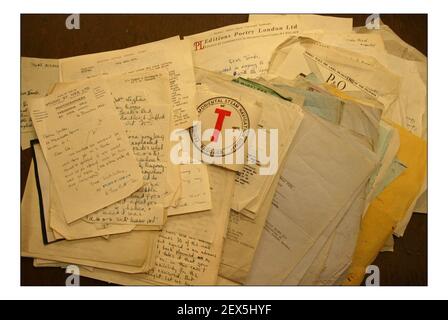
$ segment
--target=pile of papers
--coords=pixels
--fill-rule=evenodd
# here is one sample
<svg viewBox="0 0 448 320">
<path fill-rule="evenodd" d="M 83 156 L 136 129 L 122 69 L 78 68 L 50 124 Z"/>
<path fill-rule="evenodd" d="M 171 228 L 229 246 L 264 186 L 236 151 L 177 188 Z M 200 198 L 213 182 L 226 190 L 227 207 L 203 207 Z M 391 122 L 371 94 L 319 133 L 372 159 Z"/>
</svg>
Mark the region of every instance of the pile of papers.
<svg viewBox="0 0 448 320">
<path fill-rule="evenodd" d="M 21 255 L 34 258 L 35 267 L 57 267 L 78 266 L 82 276 L 125 285 L 359 285 L 367 268 L 382 250 L 393 251 L 393 236 L 402 237 L 413 211 L 426 212 L 427 146 L 427 58 L 399 38 L 388 26 L 381 24 L 379 29 L 353 28 L 352 19 L 313 15 L 251 15 L 248 22 L 189 36 L 172 38 L 119 50 L 59 59 L 21 58 L 21 149 L 31 148 L 33 157 L 21 206 Z"/>
</svg>

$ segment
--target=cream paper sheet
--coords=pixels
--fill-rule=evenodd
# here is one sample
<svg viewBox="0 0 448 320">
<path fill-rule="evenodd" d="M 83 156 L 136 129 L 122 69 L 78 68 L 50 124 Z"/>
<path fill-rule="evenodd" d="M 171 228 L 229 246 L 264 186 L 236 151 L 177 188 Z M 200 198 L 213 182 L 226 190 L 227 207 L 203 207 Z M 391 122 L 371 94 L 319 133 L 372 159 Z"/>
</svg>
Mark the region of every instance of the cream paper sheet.
<svg viewBox="0 0 448 320">
<path fill-rule="evenodd" d="M 40 187 L 45 221 L 45 227 L 47 235 L 47 241 L 51 242 L 62 239 L 72 240 L 96 237 L 129 232 L 135 228 L 132 226 L 110 225 L 105 225 L 100 227 L 80 220 L 75 221 L 71 224 L 67 224 L 64 217 L 61 209 L 60 202 L 54 189 L 54 185 L 42 151 L 39 144 L 34 144 L 33 147 L 35 156 Z"/>
<path fill-rule="evenodd" d="M 260 114 L 258 123 L 255 129 L 267 130 L 267 136 L 270 137 L 272 131 L 276 130 L 278 144 L 272 143 L 272 138 L 264 145 L 258 143 L 255 149 L 248 148 L 247 153 L 247 159 L 252 158 L 256 159 L 257 155 L 264 154 L 276 158 L 276 162 L 277 170 L 270 174 L 264 175 L 260 175 L 260 168 L 265 166 L 259 162 L 252 164 L 246 162 L 238 172 L 235 181 L 236 185 L 232 205 L 233 210 L 243 213 L 249 217 L 254 218 L 258 211 L 274 179 L 279 166 L 283 163 L 286 153 L 300 125 L 303 115 L 301 107 L 304 101 L 298 100 L 293 103 L 283 100 L 235 83 L 231 82 L 232 78 L 224 75 L 218 75 L 201 70 L 196 73 L 199 82 L 213 92 L 222 92 L 233 97 L 238 97 L 247 101 L 253 101 L 260 106 Z M 251 124 L 255 118 L 249 113 Z"/>
<path fill-rule="evenodd" d="M 285 20 L 293 18 L 293 19 L 297 20 L 300 25 L 306 26 L 307 29 L 321 29 L 328 32 L 340 31 L 351 32 L 353 23 L 352 18 L 345 18 L 326 16 L 311 14 L 249 14 L 248 22 L 261 22 L 268 21 L 285 19 Z"/>
<path fill-rule="evenodd" d="M 36 177 L 36 182 L 40 188 L 40 192 L 41 192 L 39 200 L 41 208 L 41 215 L 43 210 L 45 224 L 46 242 L 53 242 L 57 240 L 64 239 L 64 236 L 52 229 L 50 225 L 50 198 L 51 180 L 50 173 L 43 154 L 40 144 L 36 143 L 32 145 L 34 163 L 37 167 L 37 171 L 35 167 L 35 173 L 39 174 L 37 179 Z"/>
<path fill-rule="evenodd" d="M 66 82 L 106 75 L 114 75 L 128 73 L 149 71 L 164 72 L 168 73 L 170 94 L 172 106 L 172 113 L 171 117 L 173 124 L 173 128 L 179 128 L 186 129 L 192 126 L 192 122 L 198 118 L 194 106 L 193 102 L 195 91 L 195 83 L 192 59 L 190 50 L 188 44 L 177 37 L 173 37 L 167 39 L 124 49 L 66 58 L 60 60 L 60 77 L 61 81 Z"/>
<path fill-rule="evenodd" d="M 192 142 L 191 152 L 193 159 L 197 162 L 201 160 L 206 163 L 217 165 L 237 172 L 243 168 L 249 154 L 249 144 L 248 129 L 257 129 L 262 113 L 262 108 L 260 99 L 255 99 L 252 90 L 231 82 L 228 77 L 196 68 L 197 89 L 196 100 L 196 104 L 199 115 L 199 126 L 195 126 L 190 133 Z M 214 141 L 209 137 L 214 133 L 218 117 L 216 111 L 222 110 L 228 113 L 223 122 L 217 139 Z M 240 130 L 238 137 L 227 137 L 226 130 L 233 130 L 231 129 Z"/>
<path fill-rule="evenodd" d="M 213 204 L 213 209 L 206 213 L 212 217 L 213 222 L 209 227 L 214 229 L 214 240 L 210 243 L 174 230 L 169 223 L 184 215 L 170 217 L 164 230 L 157 244 L 157 256 L 154 266 L 149 273 L 129 274 L 103 269 L 101 267 L 85 269 L 80 262 L 81 276 L 90 277 L 104 281 L 125 285 L 214 285 L 223 281 L 218 278 L 218 269 L 227 222 L 233 188 L 234 172 L 213 166 L 208 166 Z M 187 227 L 194 228 L 199 220 L 186 220 Z M 42 261 L 38 260 L 37 264 L 51 265 L 50 261 Z M 55 261 L 59 267 L 60 258 L 54 259 L 44 258 Z M 205 215 L 197 219 L 204 219 Z M 223 282 L 229 284 L 228 279 Z"/>
<path fill-rule="evenodd" d="M 30 140 L 38 138 L 32 123 L 28 106 L 28 98 L 45 96 L 53 84 L 59 81 L 59 60 L 55 59 L 46 59 L 22 57 L 21 60 L 21 100 L 20 117 L 21 139 L 21 148 L 24 150 L 30 147 Z"/>
<path fill-rule="evenodd" d="M 288 79 L 293 79 L 302 74 L 306 75 L 312 72 L 322 81 L 332 85 L 340 90 L 347 91 L 362 92 L 373 97 L 383 104 L 386 110 L 398 97 L 398 92 L 400 84 L 400 77 L 387 69 L 374 58 L 368 55 L 328 45 L 310 38 L 299 37 L 289 39 L 279 47 L 272 57 L 269 73 Z M 287 50 L 286 54 L 278 52 Z"/>
<path fill-rule="evenodd" d="M 142 173 L 134 155 L 123 127 L 114 106 L 110 91 L 106 83 L 99 81 L 88 81 L 67 86 L 63 89 L 46 97 L 30 100 L 29 106 L 34 125 L 44 154 L 51 173 L 66 221 L 70 223 L 126 197 L 141 187 L 143 183 Z"/>
<path fill-rule="evenodd" d="M 108 240 L 101 237 L 97 238 L 71 241 L 62 241 L 54 243 L 45 246 L 42 239 L 42 232 L 40 222 L 38 196 L 33 163 L 32 163 L 24 193 L 21 206 L 21 255 L 27 257 L 39 258 L 43 259 L 60 261 L 65 263 L 76 264 L 118 271 L 126 273 L 139 273 L 148 271 L 153 264 L 153 254 L 158 232 L 148 232 L 142 231 L 110 236 Z"/>
<path fill-rule="evenodd" d="M 250 78 L 256 78 L 267 71 L 270 58 L 276 47 L 290 36 L 302 34 L 311 31 L 350 32 L 352 28 L 351 19 L 342 19 L 326 18 L 318 16 L 302 19 L 298 19 L 294 16 L 286 16 L 280 19 L 257 21 L 232 25 L 189 36 L 183 38 L 190 43 L 193 56 L 194 65 L 207 70 L 225 73 L 229 75 Z M 322 19 L 333 22 L 333 20 L 342 21 L 342 24 L 321 23 Z"/>
<path fill-rule="evenodd" d="M 162 226 L 166 219 L 164 210 L 166 193 L 167 171 L 169 155 L 170 114 L 169 110 L 170 104 L 168 86 L 168 77 L 158 75 L 154 78 L 153 74 L 144 73 L 107 78 L 116 109 L 125 130 L 135 156 L 142 171 L 144 184 L 141 188 L 126 198 L 107 207 L 93 213 L 84 218 L 86 222 L 105 224 L 120 224 Z"/>
<path fill-rule="evenodd" d="M 178 215 L 195 212 L 210 210 L 212 209 L 212 203 L 211 198 L 209 177 L 208 173 L 207 166 L 203 164 L 188 164 L 184 165 L 180 165 L 181 185 L 181 194 L 176 206 L 168 207 L 168 216 Z"/>
</svg>

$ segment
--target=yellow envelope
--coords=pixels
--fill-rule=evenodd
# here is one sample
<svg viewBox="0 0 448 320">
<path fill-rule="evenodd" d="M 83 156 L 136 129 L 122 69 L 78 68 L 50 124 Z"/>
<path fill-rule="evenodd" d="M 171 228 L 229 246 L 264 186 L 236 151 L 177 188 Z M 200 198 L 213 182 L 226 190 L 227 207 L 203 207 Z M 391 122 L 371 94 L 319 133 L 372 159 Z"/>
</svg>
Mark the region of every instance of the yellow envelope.
<svg viewBox="0 0 448 320">
<path fill-rule="evenodd" d="M 365 274 L 366 267 L 372 263 L 383 246 L 392 234 L 397 224 L 405 215 L 409 208 L 418 196 L 426 176 L 427 160 L 427 146 L 425 141 L 399 126 L 391 123 L 398 130 L 400 137 L 400 146 L 397 157 L 408 168 L 403 173 L 388 186 L 384 190 L 377 198 L 373 200 L 368 209 L 361 224 L 361 228 L 353 258 L 352 264 L 347 277 L 344 282 L 344 285 L 357 285 L 361 284 Z"/>
</svg>

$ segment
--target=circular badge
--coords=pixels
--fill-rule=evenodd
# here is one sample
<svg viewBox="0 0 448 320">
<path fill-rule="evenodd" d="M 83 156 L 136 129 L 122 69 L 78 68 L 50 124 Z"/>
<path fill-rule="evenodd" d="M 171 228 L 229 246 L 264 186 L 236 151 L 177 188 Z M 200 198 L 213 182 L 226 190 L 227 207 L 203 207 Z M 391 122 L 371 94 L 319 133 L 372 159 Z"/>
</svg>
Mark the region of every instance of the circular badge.
<svg viewBox="0 0 448 320">
<path fill-rule="evenodd" d="M 247 131 L 250 127 L 249 115 L 241 103 L 234 99 L 227 97 L 214 97 L 203 102 L 196 108 L 199 115 L 200 129 L 194 127 L 190 129 L 190 135 L 195 147 L 201 150 L 202 153 L 210 157 L 222 157 L 233 153 L 244 145 L 247 137 Z M 231 134 L 226 134 L 226 130 L 233 130 Z"/>
</svg>

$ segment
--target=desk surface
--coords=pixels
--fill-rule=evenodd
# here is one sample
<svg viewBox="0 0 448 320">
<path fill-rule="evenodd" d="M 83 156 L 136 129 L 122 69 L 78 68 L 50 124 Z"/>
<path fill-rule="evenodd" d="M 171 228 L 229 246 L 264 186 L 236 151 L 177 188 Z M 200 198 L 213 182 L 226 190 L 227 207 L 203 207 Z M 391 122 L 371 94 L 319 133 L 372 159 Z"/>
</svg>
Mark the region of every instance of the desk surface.
<svg viewBox="0 0 448 320">
<path fill-rule="evenodd" d="M 68 15 L 21 15 L 21 56 L 51 58 L 60 58 L 123 48 L 159 40 L 178 35 L 185 36 L 228 25 L 247 21 L 248 15 L 109 15 L 80 15 L 80 30 L 68 30 L 65 26 L 65 21 Z M 395 251 L 391 253 L 381 253 L 374 262 L 381 270 L 381 285 L 427 285 L 427 215 L 414 214 L 404 237 L 400 239 L 395 239 Z M 382 21 L 389 26 L 404 40 L 426 55 L 427 51 L 427 15 L 394 15 L 381 15 Z M 31 258 L 21 258 L 21 285 L 64 285 L 66 277 L 64 270 L 56 268 L 33 268 Z M 21 196 L 23 193 L 31 160 L 31 150 L 21 151 Z M 333 15 L 354 18 L 354 26 L 363 26 L 368 15 L 358 14 L 354 15 Z M 81 278 L 81 285 L 107 285 L 107 283 L 86 278 Z"/>
</svg>

